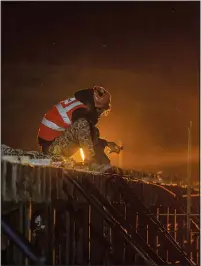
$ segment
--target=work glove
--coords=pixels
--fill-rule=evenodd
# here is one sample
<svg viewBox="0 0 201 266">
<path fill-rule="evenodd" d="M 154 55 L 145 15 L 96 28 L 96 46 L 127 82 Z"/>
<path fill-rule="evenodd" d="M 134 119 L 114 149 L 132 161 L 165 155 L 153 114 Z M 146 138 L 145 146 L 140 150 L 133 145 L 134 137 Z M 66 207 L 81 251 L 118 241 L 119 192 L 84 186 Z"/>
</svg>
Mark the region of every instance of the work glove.
<svg viewBox="0 0 201 266">
<path fill-rule="evenodd" d="M 123 151 L 123 147 L 118 146 L 116 143 L 112 142 L 107 142 L 108 145 L 106 146 L 108 146 L 110 150 L 109 153 L 114 153 L 112 152 L 119 154 L 122 149 Z"/>
</svg>

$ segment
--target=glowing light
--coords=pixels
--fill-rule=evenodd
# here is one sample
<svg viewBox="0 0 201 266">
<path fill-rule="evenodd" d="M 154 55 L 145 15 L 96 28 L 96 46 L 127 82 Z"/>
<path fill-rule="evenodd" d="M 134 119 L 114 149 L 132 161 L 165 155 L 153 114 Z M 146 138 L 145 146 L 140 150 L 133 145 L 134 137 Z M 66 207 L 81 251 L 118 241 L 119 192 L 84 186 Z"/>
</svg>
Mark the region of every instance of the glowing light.
<svg viewBox="0 0 201 266">
<path fill-rule="evenodd" d="M 80 154 L 83 161 L 85 160 L 85 157 L 84 152 L 82 148 L 80 148 Z"/>
<path fill-rule="evenodd" d="M 200 197 L 201 195 L 201 194 L 191 194 L 190 197 Z M 182 195 L 182 197 L 188 197 L 188 195 Z"/>
</svg>

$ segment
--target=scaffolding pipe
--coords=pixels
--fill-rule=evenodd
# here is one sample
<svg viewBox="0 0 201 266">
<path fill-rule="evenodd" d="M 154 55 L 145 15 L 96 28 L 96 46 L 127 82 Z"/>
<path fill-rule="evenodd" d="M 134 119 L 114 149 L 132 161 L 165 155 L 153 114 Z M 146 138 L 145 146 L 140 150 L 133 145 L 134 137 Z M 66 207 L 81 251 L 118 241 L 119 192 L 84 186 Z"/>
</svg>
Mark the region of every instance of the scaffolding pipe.
<svg viewBox="0 0 201 266">
<path fill-rule="evenodd" d="M 118 156 L 119 157 L 118 160 L 119 158 L 119 163 L 118 164 L 120 168 L 123 168 L 123 157 L 122 150 L 121 150 Z M 120 139 L 119 143 L 119 146 L 122 147 L 124 147 L 122 145 L 122 141 Z"/>
<path fill-rule="evenodd" d="M 191 169 L 191 162 L 192 164 L 191 154 L 192 136 L 192 121 L 190 121 L 188 129 L 188 156 L 187 173 L 187 241 L 189 245 L 190 243 L 190 238 L 191 220 L 191 192 L 192 188 L 191 186 L 192 182 Z"/>
<path fill-rule="evenodd" d="M 9 239 L 13 241 L 16 246 L 18 246 L 21 251 L 31 260 L 36 264 L 39 265 L 44 265 L 46 258 L 37 256 L 33 250 L 32 249 L 31 244 L 20 236 L 19 233 L 15 232 L 10 225 L 7 224 L 2 218 L 1 221 L 1 225 L 2 229 L 4 232 L 9 238 Z"/>
</svg>

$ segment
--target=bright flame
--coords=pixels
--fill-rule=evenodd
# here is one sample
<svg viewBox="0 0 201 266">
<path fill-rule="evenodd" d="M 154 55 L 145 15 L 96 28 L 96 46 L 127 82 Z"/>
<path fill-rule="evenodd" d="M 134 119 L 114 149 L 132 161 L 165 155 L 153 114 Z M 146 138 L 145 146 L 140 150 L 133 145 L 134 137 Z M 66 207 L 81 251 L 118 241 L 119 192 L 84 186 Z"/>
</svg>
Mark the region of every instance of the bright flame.
<svg viewBox="0 0 201 266">
<path fill-rule="evenodd" d="M 83 161 L 84 161 L 85 157 L 84 152 L 82 148 L 80 148 L 80 154 Z"/>
</svg>

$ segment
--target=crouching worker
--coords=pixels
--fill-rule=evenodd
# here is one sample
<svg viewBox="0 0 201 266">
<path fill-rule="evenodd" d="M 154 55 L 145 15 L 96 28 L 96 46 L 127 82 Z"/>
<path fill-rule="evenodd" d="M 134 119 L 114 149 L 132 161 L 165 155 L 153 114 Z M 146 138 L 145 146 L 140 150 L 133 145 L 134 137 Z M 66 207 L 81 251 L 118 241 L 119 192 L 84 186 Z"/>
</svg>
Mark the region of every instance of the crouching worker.
<svg viewBox="0 0 201 266">
<path fill-rule="evenodd" d="M 111 152 L 120 153 L 121 148 L 113 142 L 109 142 L 100 138 L 98 129 L 96 126 L 101 116 L 108 114 L 111 108 L 111 95 L 107 90 L 100 86 L 96 86 L 93 88 L 82 90 L 75 92 L 74 97 L 66 99 L 52 107 L 45 115 L 42 120 L 38 133 L 38 143 L 41 148 L 43 153 L 51 156 L 72 157 L 81 147 L 83 150 L 85 155 L 85 159 L 84 163 L 89 166 L 90 169 L 104 171 L 111 167 L 110 161 L 104 151 L 105 147 L 108 146 Z"/>
</svg>

